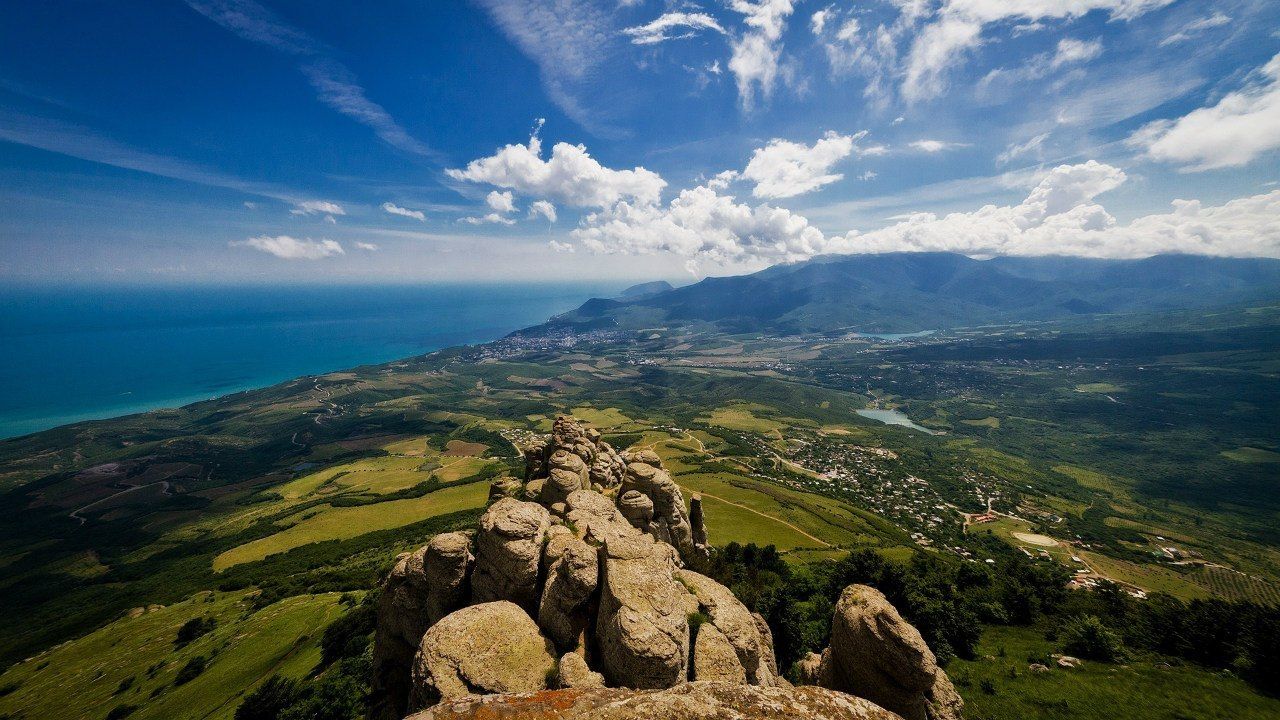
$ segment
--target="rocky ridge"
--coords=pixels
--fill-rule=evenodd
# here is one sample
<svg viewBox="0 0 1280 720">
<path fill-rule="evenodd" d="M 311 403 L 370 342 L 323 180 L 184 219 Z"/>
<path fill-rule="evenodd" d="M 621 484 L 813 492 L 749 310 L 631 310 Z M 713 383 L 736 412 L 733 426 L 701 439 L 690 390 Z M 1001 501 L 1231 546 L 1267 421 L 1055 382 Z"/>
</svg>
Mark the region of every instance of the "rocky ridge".
<svg viewBox="0 0 1280 720">
<path fill-rule="evenodd" d="M 687 508 L 680 489 L 652 450 L 616 451 L 596 433 L 568 417 L 559 417 L 549 437 L 524 449 L 527 477 L 494 480 L 489 503 L 474 532 L 440 534 L 419 550 L 401 555 L 380 589 L 374 653 L 373 718 L 395 720 L 419 710 L 415 718 L 627 718 L 675 716 L 705 718 L 906 718 L 910 720 L 950 720 L 960 717 L 960 700 L 919 635 L 875 590 L 851 585 L 837 607 L 831 649 L 808 660 L 814 688 L 794 688 L 778 673 L 768 626 L 721 584 L 690 569 L 709 554 L 699 500 Z"/>
</svg>

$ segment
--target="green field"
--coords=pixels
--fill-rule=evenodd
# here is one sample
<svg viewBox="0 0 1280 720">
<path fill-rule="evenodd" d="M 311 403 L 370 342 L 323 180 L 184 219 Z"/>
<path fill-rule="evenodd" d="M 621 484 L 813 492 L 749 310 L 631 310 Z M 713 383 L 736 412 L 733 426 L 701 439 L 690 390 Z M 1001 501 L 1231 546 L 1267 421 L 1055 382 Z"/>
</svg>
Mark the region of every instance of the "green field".
<svg viewBox="0 0 1280 720">
<path fill-rule="evenodd" d="M 1280 717 L 1280 700 L 1260 695 L 1241 679 L 1189 665 L 1173 667 L 1160 661 L 1140 659 L 1121 665 L 1087 662 L 1077 669 L 1052 668 L 1048 673 L 1028 672 L 1028 656 L 1046 656 L 1059 650 L 1038 629 L 1013 627 L 992 627 L 985 632 L 979 644 L 979 659 L 974 661 L 955 660 L 946 668 L 966 701 L 964 716 L 969 720 L 1248 720 Z M 981 688 L 985 679 L 994 692 L 988 693 Z"/>
<path fill-rule="evenodd" d="M 219 555 L 213 561 L 213 569 L 219 572 L 237 564 L 254 561 L 311 543 L 351 538 L 366 533 L 403 526 L 426 519 L 462 510 L 482 507 L 488 496 L 488 483 L 470 483 L 460 486 L 441 489 L 420 498 L 413 498 L 353 507 L 336 507 L 322 506 L 311 511 L 316 513 L 272 535 L 238 546 Z"/>
<path fill-rule="evenodd" d="M 241 697 L 274 673 L 299 678 L 313 670 L 320 657 L 318 645 L 320 631 L 344 612 L 337 593 L 291 597 L 253 613 L 244 593 L 201 593 L 175 605 L 138 611 L 136 616 L 122 618 L 86 636 L 15 665 L 0 678 L 0 687 L 15 688 L 0 699 L 0 715 L 28 718 L 63 718 L 67 720 L 99 720 L 118 704 L 140 706 L 130 717 L 145 720 L 170 720 L 175 718 L 230 719 Z M 181 624 L 196 617 L 214 617 L 218 624 L 211 633 L 178 650 L 173 641 Z M 210 659 L 206 670 L 190 682 L 174 686 L 174 678 L 180 668 L 195 655 Z"/>
</svg>

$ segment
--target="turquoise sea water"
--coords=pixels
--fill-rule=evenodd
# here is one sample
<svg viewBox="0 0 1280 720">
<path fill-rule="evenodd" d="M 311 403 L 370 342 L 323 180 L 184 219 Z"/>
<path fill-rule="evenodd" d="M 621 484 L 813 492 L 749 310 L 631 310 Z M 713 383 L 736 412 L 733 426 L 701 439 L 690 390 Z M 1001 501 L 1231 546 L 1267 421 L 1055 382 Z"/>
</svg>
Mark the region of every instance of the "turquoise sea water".
<svg viewBox="0 0 1280 720">
<path fill-rule="evenodd" d="M 612 296 L 622 289 L 622 284 L 467 285 L 409 286 L 145 287 L 0 288 L 0 439 L 73 422 L 175 406 L 306 375 L 397 359 L 451 346 L 489 341 L 573 308 L 592 296 Z"/>
</svg>

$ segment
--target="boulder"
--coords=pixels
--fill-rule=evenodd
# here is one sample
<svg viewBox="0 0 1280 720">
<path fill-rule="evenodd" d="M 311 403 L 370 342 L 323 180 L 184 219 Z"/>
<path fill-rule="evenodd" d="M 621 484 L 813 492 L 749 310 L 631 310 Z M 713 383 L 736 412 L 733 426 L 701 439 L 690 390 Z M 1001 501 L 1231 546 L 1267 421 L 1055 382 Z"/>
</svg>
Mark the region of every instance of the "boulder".
<svg viewBox="0 0 1280 720">
<path fill-rule="evenodd" d="M 637 490 L 633 489 L 625 492 L 618 499 L 618 508 L 627 521 L 633 526 L 642 531 L 648 531 L 654 515 L 654 505 L 652 499 Z"/>
<path fill-rule="evenodd" d="M 592 671 L 583 657 L 579 654 L 570 652 L 563 655 L 559 660 L 558 671 L 559 684 L 561 688 L 575 688 L 579 689 L 600 688 L 605 686 L 603 677 L 600 673 Z"/>
<path fill-rule="evenodd" d="M 519 606 L 506 600 L 470 606 L 450 614 L 425 633 L 414 660 L 409 707 L 413 709 L 428 707 L 443 699 L 453 699 L 476 693 L 515 693 L 543 691 L 557 663 L 550 642 L 539 633 L 537 625 Z"/>
<path fill-rule="evenodd" d="M 860 698 L 817 687 L 771 688 L 720 682 L 689 682 L 668 689 L 644 690 L 621 688 L 568 689 L 534 694 L 475 696 L 445 702 L 405 720 L 617 720 L 901 720 L 896 715 Z"/>
<path fill-rule="evenodd" d="M 755 623 L 761 642 L 761 662 L 764 668 L 774 677 L 778 677 L 778 670 L 771 631 L 765 618 L 758 613 L 752 613 L 752 618 Z"/>
<path fill-rule="evenodd" d="M 725 637 L 732 647 L 745 674 L 745 679 L 753 684 L 767 685 L 774 674 L 767 671 L 762 675 L 759 670 L 766 651 L 755 619 L 747 608 L 732 593 L 728 588 L 709 578 L 693 571 L 682 569 L 675 572 L 677 579 L 696 597 L 700 610 L 709 618 L 709 622 Z M 772 654 L 771 645 L 768 654 Z"/>
<path fill-rule="evenodd" d="M 704 516 L 700 494 L 695 494 L 690 498 L 689 520 L 691 527 L 692 542 L 696 547 L 704 549 L 708 547 L 708 542 Z"/>
<path fill-rule="evenodd" d="M 823 658 L 823 654 L 811 652 L 795 663 L 795 673 L 796 681 L 801 685 L 820 685 L 822 680 Z"/>
<path fill-rule="evenodd" d="M 546 509 L 536 503 L 504 498 L 495 503 L 481 516 L 476 541 L 476 559 L 472 582 L 472 597 L 475 602 L 483 603 L 499 600 L 509 600 L 531 610 L 537 610 L 536 588 L 544 538 L 550 526 L 550 516 Z"/>
<path fill-rule="evenodd" d="M 742 684 L 747 683 L 747 673 L 728 639 L 715 625 L 708 622 L 701 625 L 696 634 L 692 659 L 692 679 L 728 682 Z"/>
<path fill-rule="evenodd" d="M 648 529 L 658 540 L 672 544 L 687 558 L 697 551 L 693 543 L 692 530 L 679 487 L 667 472 L 656 465 L 637 461 L 628 464 L 621 490 L 623 496 L 633 490 L 648 497 L 653 503 L 653 518 Z M 647 456 L 652 451 L 645 451 L 641 454 Z"/>
<path fill-rule="evenodd" d="M 689 655 L 689 631 L 687 615 L 686 590 L 672 577 L 675 566 L 674 550 L 646 535 L 611 538 L 604 546 L 599 609 L 596 620 L 596 633 L 601 669 L 611 685 L 639 688 L 661 688 L 673 686 L 686 678 Z"/>
<path fill-rule="evenodd" d="M 881 593 L 873 587 L 854 584 L 844 590 L 836 606 L 833 618 L 830 647 L 824 654 L 820 679 L 823 686 L 866 698 L 900 715 L 907 720 L 959 720 L 962 702 L 916 628 L 905 621 Z"/>
<path fill-rule="evenodd" d="M 633 537 L 640 535 L 639 531 L 629 524 L 611 500 L 603 495 L 593 490 L 581 490 L 571 494 L 566 500 L 566 520 L 575 528 L 578 535 L 585 540 L 596 545 L 604 545 L 612 538 Z"/>
<path fill-rule="evenodd" d="M 502 477 L 493 480 L 490 485 L 488 500 L 490 504 L 502 498 L 507 497 L 518 498 L 523 490 L 523 483 L 512 477 Z"/>
<path fill-rule="evenodd" d="M 581 647 L 590 619 L 590 601 L 597 588 L 599 577 L 598 550 L 573 536 L 560 536 L 548 545 L 548 552 L 555 552 L 559 555 L 549 566 L 537 616 L 538 624 L 555 645 L 559 652 L 569 652 Z"/>
</svg>

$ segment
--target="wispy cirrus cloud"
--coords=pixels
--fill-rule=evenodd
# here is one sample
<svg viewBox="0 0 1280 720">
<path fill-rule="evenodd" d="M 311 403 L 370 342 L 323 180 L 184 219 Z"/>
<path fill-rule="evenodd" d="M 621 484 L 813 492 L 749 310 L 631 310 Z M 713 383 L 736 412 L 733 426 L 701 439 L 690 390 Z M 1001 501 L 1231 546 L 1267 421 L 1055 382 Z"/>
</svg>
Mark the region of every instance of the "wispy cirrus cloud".
<svg viewBox="0 0 1280 720">
<path fill-rule="evenodd" d="M 398 206 L 390 202 L 386 202 L 381 205 L 381 209 L 388 214 L 400 216 L 415 219 L 421 222 L 425 221 L 425 212 L 418 210 L 414 210 Z"/>
<path fill-rule="evenodd" d="M 725 35 L 725 29 L 711 16 L 705 13 L 668 12 L 648 23 L 623 29 L 622 33 L 630 38 L 633 44 L 642 45 L 658 44 L 666 41 L 691 38 L 703 31 L 713 31 Z"/>
<path fill-rule="evenodd" d="M 387 144 L 410 154 L 429 156 L 435 154 L 426 144 L 413 137 L 380 105 L 368 98 L 354 73 L 332 57 L 329 48 L 303 31 L 286 23 L 268 9 L 253 0 L 185 0 L 192 9 L 243 39 L 263 45 L 298 59 L 299 69 L 317 92 L 317 98 L 330 108 L 368 127 Z"/>
</svg>

